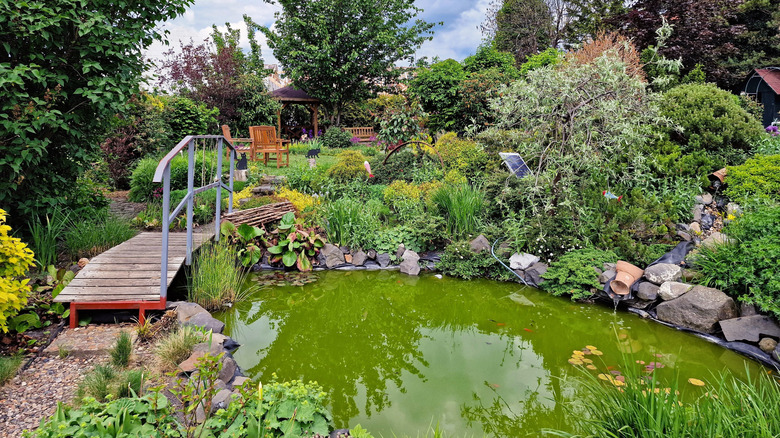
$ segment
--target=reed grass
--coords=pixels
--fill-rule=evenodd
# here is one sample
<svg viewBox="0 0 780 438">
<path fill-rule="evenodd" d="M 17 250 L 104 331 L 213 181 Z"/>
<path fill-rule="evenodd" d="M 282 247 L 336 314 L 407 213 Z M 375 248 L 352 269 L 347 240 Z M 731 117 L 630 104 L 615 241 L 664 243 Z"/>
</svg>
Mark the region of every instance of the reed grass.
<svg viewBox="0 0 780 438">
<path fill-rule="evenodd" d="M 177 366 L 191 355 L 195 344 L 206 341 L 205 333 L 191 326 L 184 326 L 170 333 L 164 338 L 160 340 L 156 346 L 155 351 L 160 367 L 164 370 L 174 370 Z"/>
<path fill-rule="evenodd" d="M 135 236 L 137 232 L 132 226 L 130 221 L 111 215 L 106 214 L 96 220 L 71 220 L 68 229 L 64 233 L 63 240 L 65 250 L 71 257 L 78 258 L 85 257 L 90 258 L 103 252 Z"/>
<path fill-rule="evenodd" d="M 477 230 L 479 218 L 484 206 L 484 194 L 481 190 L 474 188 L 467 184 L 462 184 L 451 186 L 444 186 L 435 192 L 432 200 L 441 214 L 445 217 L 448 231 L 452 235 L 456 237 L 465 237 L 473 233 Z"/>
<path fill-rule="evenodd" d="M 76 403 L 80 402 L 85 397 L 92 397 L 101 402 L 105 401 L 108 395 L 111 394 L 111 385 L 117 377 L 117 373 L 115 369 L 108 365 L 96 365 L 94 369 L 85 375 L 83 380 L 79 385 L 76 392 Z"/>
<path fill-rule="evenodd" d="M 337 199 L 327 204 L 324 210 L 324 215 L 327 222 L 328 240 L 334 244 L 355 247 L 367 247 L 373 242 L 376 232 L 381 226 L 379 207 L 381 204 L 374 200 L 363 202 L 352 198 L 346 197 Z"/>
<path fill-rule="evenodd" d="M 68 223 L 68 215 L 57 209 L 51 216 L 47 215 L 43 217 L 36 217 L 29 225 L 30 240 L 29 245 L 35 256 L 35 261 L 40 269 L 45 269 L 47 266 L 56 264 L 57 258 L 57 245 L 58 241 L 63 234 Z"/>
<path fill-rule="evenodd" d="M 217 310 L 223 308 L 225 304 L 238 302 L 246 298 L 253 290 L 252 286 L 245 286 L 246 273 L 237 267 L 235 250 L 222 240 L 216 243 L 208 244 L 202 247 L 194 264 L 192 272 L 188 279 L 188 300 L 196 303 L 208 310 Z"/>
<path fill-rule="evenodd" d="M 132 341 L 130 335 L 125 331 L 121 331 L 116 343 L 109 352 L 111 357 L 111 361 L 112 365 L 123 368 L 128 366 L 132 352 Z"/>
<path fill-rule="evenodd" d="M 23 357 L 20 355 L 15 355 L 13 356 L 0 356 L 0 385 L 2 385 L 15 376 L 17 371 L 22 363 Z"/>
<path fill-rule="evenodd" d="M 642 384 L 640 374 L 633 362 L 624 360 L 623 370 L 626 384 L 618 388 L 589 373 L 578 379 L 578 391 L 580 395 L 571 407 L 571 416 L 581 434 L 558 431 L 544 431 L 550 435 L 568 437 L 610 437 L 654 438 L 671 437 L 687 438 L 702 437 L 780 437 L 780 423 L 770 413 L 780 412 L 780 384 L 766 373 L 756 376 L 747 372 L 745 379 L 740 379 L 730 374 L 722 373 L 705 382 L 706 387 L 700 388 L 675 379 L 666 387 L 654 377 Z"/>
</svg>

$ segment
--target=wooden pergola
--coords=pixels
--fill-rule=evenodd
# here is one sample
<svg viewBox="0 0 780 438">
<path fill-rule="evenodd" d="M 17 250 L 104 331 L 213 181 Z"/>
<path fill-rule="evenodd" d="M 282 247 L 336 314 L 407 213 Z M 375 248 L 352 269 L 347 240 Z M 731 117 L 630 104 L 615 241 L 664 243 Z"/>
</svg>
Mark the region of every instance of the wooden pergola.
<svg viewBox="0 0 780 438">
<path fill-rule="evenodd" d="M 320 100 L 309 95 L 305 91 L 297 89 L 291 86 L 287 86 L 270 92 L 270 96 L 283 105 L 277 110 L 277 130 L 280 136 L 282 132 L 281 127 L 281 111 L 290 104 L 297 104 L 304 105 L 312 114 L 312 121 L 315 138 L 318 133 L 318 109 L 320 104 Z"/>
</svg>

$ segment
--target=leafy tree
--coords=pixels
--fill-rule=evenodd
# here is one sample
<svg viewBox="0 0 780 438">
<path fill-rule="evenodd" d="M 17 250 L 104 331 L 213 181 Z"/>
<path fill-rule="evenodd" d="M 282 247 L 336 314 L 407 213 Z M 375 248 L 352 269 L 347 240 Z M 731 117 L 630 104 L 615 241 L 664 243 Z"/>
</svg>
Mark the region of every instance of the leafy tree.
<svg viewBox="0 0 780 438">
<path fill-rule="evenodd" d="M 537 54 L 528 56 L 525 62 L 520 66 L 519 71 L 520 75 L 524 77 L 532 70 L 549 65 L 556 65 L 560 63 L 564 60 L 564 52 L 553 48 L 549 48 L 544 51 Z"/>
<path fill-rule="evenodd" d="M 431 131 L 436 132 L 440 130 L 456 130 L 463 126 L 456 126 L 463 122 L 458 116 L 460 109 L 460 94 L 461 82 L 466 79 L 467 75 L 461 64 L 451 58 L 434 64 L 429 68 L 418 69 L 416 77 L 409 83 L 409 91 L 411 95 L 418 99 L 424 109 L 430 116 L 427 126 Z"/>
<path fill-rule="evenodd" d="M 181 15 L 192 0 L 140 0 L 132 2 L 114 2 L 102 0 L 32 0 L 25 2 L 0 1 L 0 136 L 0 206 L 8 211 L 15 222 L 27 221 L 36 213 L 45 213 L 66 202 L 78 192 L 75 182 L 98 149 L 99 139 L 112 115 L 123 110 L 128 100 L 138 89 L 142 74 L 147 66 L 142 55 L 144 48 L 164 37 L 155 24 Z"/>
<path fill-rule="evenodd" d="M 568 0 L 566 6 L 566 14 L 569 20 L 566 24 L 565 32 L 566 44 L 568 46 L 576 45 L 596 37 L 600 32 L 616 30 L 614 24 L 609 21 L 610 18 L 625 12 L 625 2 L 622 0 Z"/>
<path fill-rule="evenodd" d="M 481 25 L 482 33 L 490 39 L 499 51 L 505 51 L 513 54 L 516 64 L 520 65 L 528 55 L 535 54 L 544 49 L 551 46 L 552 42 L 551 34 L 555 34 L 550 8 L 544 0 L 493 0 L 488 8 L 486 21 Z"/>
<path fill-rule="evenodd" d="M 684 73 L 692 70 L 700 63 L 707 79 L 716 82 L 721 88 L 738 90 L 750 68 L 769 65 L 780 62 L 780 0 L 639 0 L 625 13 L 612 19 L 612 23 L 631 35 L 640 50 L 654 44 L 656 30 L 662 25 L 662 14 L 674 29 L 661 54 L 670 59 L 682 59 Z"/>
<path fill-rule="evenodd" d="M 519 78 L 519 73 L 514 64 L 514 59 L 511 53 L 498 51 L 493 45 L 486 44 L 479 47 L 476 54 L 470 56 L 464 59 L 463 65 L 466 72 L 471 74 L 486 70 L 495 68 L 500 72 L 514 78 Z"/>
<path fill-rule="evenodd" d="M 394 67 L 397 62 L 405 60 L 412 61 L 414 53 L 424 41 L 431 39 L 433 24 L 415 18 L 421 9 L 414 7 L 414 0 L 278 0 L 282 12 L 276 13 L 275 29 L 260 27 L 275 55 L 295 85 L 323 101 L 332 123 L 339 125 L 341 110 L 344 103 L 363 99 L 397 78 L 403 71 Z"/>
<path fill-rule="evenodd" d="M 186 44 L 182 44 L 179 53 L 172 49 L 165 54 L 166 58 L 161 64 L 159 71 L 159 85 L 184 96 L 219 110 L 218 119 L 220 123 L 231 125 L 236 135 L 240 135 L 250 124 L 265 123 L 272 123 L 277 104 L 266 94 L 262 79 L 266 72 L 259 45 L 256 40 L 257 25 L 245 14 L 244 19 L 248 30 L 250 46 L 250 52 L 245 54 L 239 46 L 240 30 L 233 29 L 228 22 L 224 33 L 214 26 L 210 39 L 201 44 L 196 44 L 192 41 Z"/>
</svg>

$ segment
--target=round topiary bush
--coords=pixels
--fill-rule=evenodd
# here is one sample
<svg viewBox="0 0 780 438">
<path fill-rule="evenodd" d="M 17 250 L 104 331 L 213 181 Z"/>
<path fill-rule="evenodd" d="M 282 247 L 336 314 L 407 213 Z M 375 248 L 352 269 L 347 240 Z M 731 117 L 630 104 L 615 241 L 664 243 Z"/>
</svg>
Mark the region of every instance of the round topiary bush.
<svg viewBox="0 0 780 438">
<path fill-rule="evenodd" d="M 321 138 L 323 146 L 327 148 L 347 148 L 353 145 L 351 141 L 352 136 L 349 132 L 337 127 L 330 127 Z"/>
<path fill-rule="evenodd" d="M 364 164 L 366 157 L 358 151 L 350 150 L 342 152 L 337 156 L 338 162 L 327 171 L 330 178 L 339 183 L 346 183 L 358 178 L 368 178 L 368 174 Z"/>
<path fill-rule="evenodd" d="M 686 84 L 674 88 L 665 93 L 660 102 L 661 114 L 669 119 L 678 128 L 670 132 L 672 139 L 683 147 L 684 152 L 703 150 L 725 156 L 733 149 L 748 151 L 750 147 L 763 133 L 763 128 L 740 104 L 738 97 L 712 84 Z"/>
</svg>

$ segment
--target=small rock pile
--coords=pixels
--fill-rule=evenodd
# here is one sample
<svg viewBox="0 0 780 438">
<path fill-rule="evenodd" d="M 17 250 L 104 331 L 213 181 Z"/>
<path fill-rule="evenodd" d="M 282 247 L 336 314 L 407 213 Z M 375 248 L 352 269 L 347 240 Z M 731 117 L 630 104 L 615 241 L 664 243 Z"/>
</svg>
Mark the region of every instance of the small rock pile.
<svg viewBox="0 0 780 438">
<path fill-rule="evenodd" d="M 197 360 L 208 354 L 215 356 L 224 353 L 221 359 L 222 368 L 219 374 L 216 384 L 218 391 L 212 400 L 211 407 L 212 412 L 227 407 L 233 395 L 239 394 L 239 388 L 250 379 L 244 376 L 231 353 L 240 345 L 231 338 L 222 334 L 224 323 L 212 317 L 210 313 L 198 304 L 187 302 L 169 302 L 167 308 L 175 308 L 179 324 L 183 326 L 193 326 L 212 331 L 210 341 L 196 344 L 191 355 L 178 366 L 180 376 L 190 378 L 197 371 Z M 206 414 L 202 405 L 196 408 L 196 417 L 199 422 L 205 421 Z"/>
</svg>

